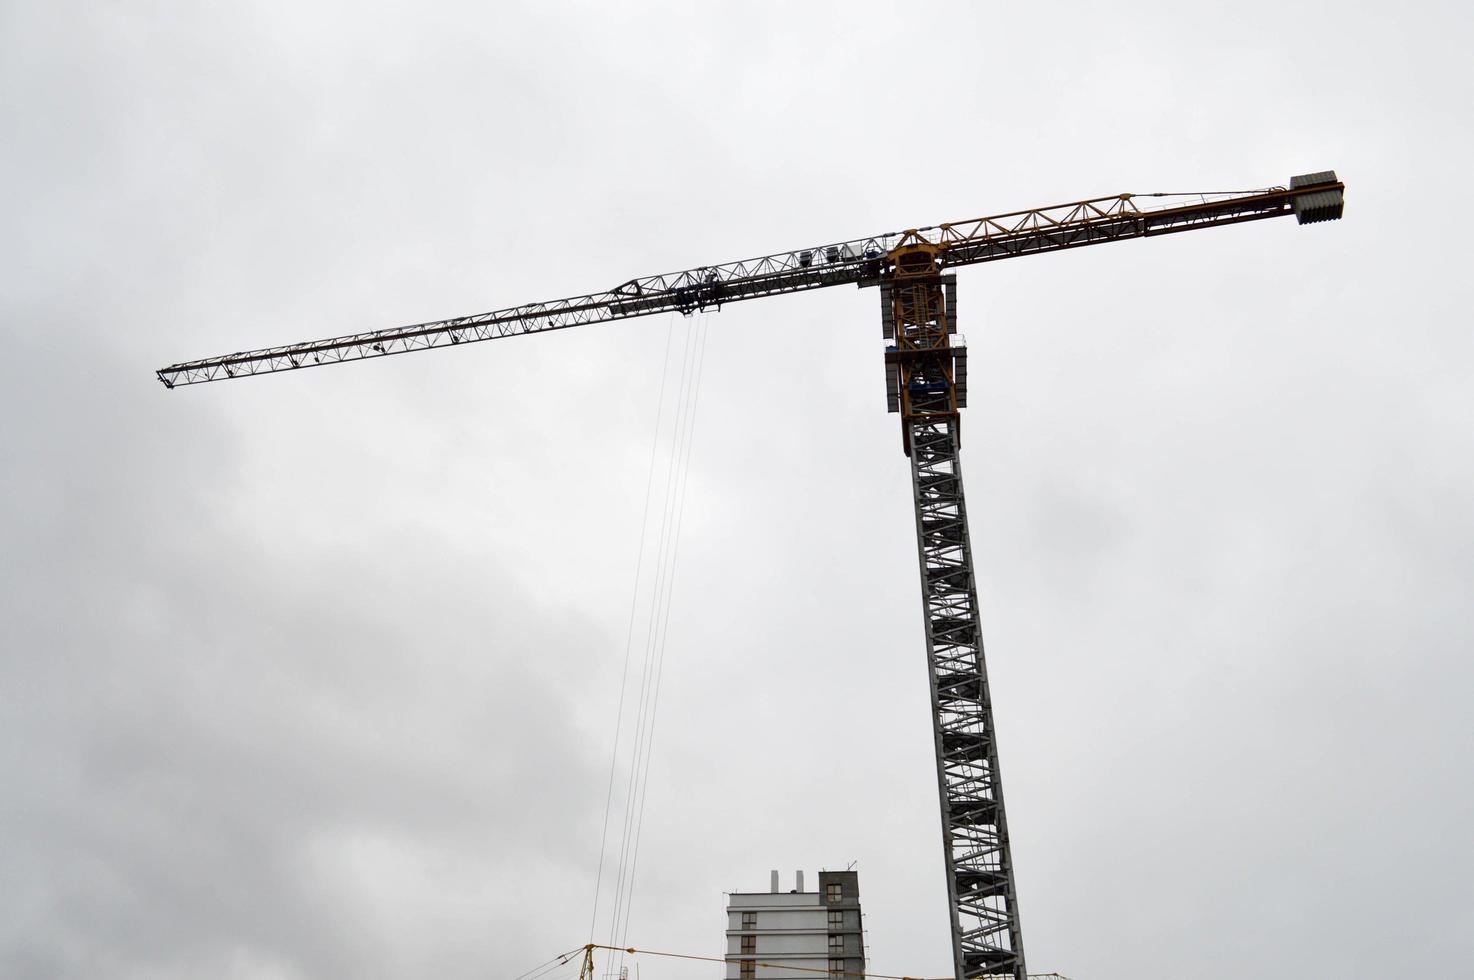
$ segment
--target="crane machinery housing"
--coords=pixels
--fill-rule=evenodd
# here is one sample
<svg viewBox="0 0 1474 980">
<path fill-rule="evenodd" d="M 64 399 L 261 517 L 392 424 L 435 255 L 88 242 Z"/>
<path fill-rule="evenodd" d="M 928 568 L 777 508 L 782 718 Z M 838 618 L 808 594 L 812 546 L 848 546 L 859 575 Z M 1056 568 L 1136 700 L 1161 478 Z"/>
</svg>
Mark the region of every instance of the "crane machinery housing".
<svg viewBox="0 0 1474 980">
<path fill-rule="evenodd" d="M 960 463 L 960 409 L 967 405 L 967 349 L 957 342 L 956 267 L 1033 254 L 1292 215 L 1302 224 L 1339 219 L 1344 208 L 1344 185 L 1329 171 L 1292 177 L 1288 186 L 1225 194 L 1153 195 L 1122 194 L 811 247 L 745 260 L 630 280 L 606 291 L 461 317 L 178 363 L 156 371 L 167 388 L 289 370 L 674 311 L 687 314 L 745 300 L 839 285 L 879 288 L 887 410 L 900 416 L 902 449 L 910 459 L 955 977 L 1005 976 L 1025 980 L 1026 968 L 989 682 L 987 678 Z"/>
</svg>

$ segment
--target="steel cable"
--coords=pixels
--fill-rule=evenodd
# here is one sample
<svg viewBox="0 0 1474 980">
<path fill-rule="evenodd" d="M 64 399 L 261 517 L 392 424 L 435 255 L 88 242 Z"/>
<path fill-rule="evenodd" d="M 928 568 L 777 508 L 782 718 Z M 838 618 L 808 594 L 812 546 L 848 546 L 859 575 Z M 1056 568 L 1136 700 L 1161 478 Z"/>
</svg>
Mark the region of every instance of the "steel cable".
<svg viewBox="0 0 1474 980">
<path fill-rule="evenodd" d="M 889 975 L 870 972 L 860 973 L 844 971 L 832 971 L 824 967 L 806 967 L 788 963 L 754 961 L 755 966 L 788 971 L 821 974 L 830 977 L 844 977 L 859 980 L 922 980 L 923 978 L 900 975 Z M 727 958 L 658 951 L 628 947 L 603 946 L 592 943 L 588 949 L 603 949 L 621 954 L 654 956 L 658 957 L 716 963 L 728 963 L 733 961 Z M 1066 976 L 1057 972 L 1047 973 L 1031 973 L 1027 975 L 1030 980 L 1071 980 Z M 950 978 L 937 978 L 937 980 L 950 980 Z"/>
<path fill-rule="evenodd" d="M 687 333 L 680 357 L 680 378 L 674 399 L 671 444 L 663 479 L 660 528 L 656 536 L 654 568 L 649 596 L 649 610 L 645 627 L 645 652 L 642 664 L 639 701 L 635 711 L 633 743 L 629 751 L 629 779 L 625 801 L 613 908 L 610 918 L 610 942 L 627 933 L 635 882 L 634 877 L 652 749 L 653 723 L 659 692 L 658 674 L 663 663 L 664 634 L 674 582 L 675 546 L 679 536 L 680 507 L 690 456 L 690 439 L 699 379 L 696 366 L 700 363 L 707 316 L 698 314 L 695 329 Z M 641 548 L 644 552 L 652 494 L 647 496 Z M 657 441 L 663 438 L 663 426 L 657 426 Z M 606 976 L 615 973 L 616 965 L 612 962 Z M 653 487 L 654 461 L 653 456 L 650 483 Z M 665 367 L 669 370 L 669 351 Z"/>
<path fill-rule="evenodd" d="M 676 493 L 672 540 L 661 624 L 658 631 L 653 695 L 649 717 L 644 764 L 640 784 L 639 812 L 636 818 L 630 872 L 632 893 L 634 873 L 637 867 L 643 820 L 649 782 L 649 767 L 653 752 L 653 742 L 674 591 L 674 579 L 687 492 L 696 418 L 709 322 L 707 313 L 699 314 L 696 332 L 694 373 L 688 405 L 683 455 L 681 445 L 677 444 L 676 478 L 678 482 Z M 629 910 L 627 901 L 625 913 L 625 927 L 620 942 L 627 942 Z"/>
<path fill-rule="evenodd" d="M 567 964 L 575 954 L 582 952 L 586 947 L 581 946 L 560 954 L 511 979 L 514 980 L 533 980 L 544 975 L 553 968 Z"/>
<path fill-rule="evenodd" d="M 669 314 L 658 398 L 656 418 L 651 441 L 650 456 L 640 530 L 637 542 L 637 559 L 628 618 L 624 657 L 609 776 L 601 835 L 600 851 L 590 923 L 589 942 L 593 940 L 602 883 L 602 870 L 606 853 L 608 824 L 618 760 L 619 741 L 622 725 L 635 618 L 638 606 L 639 588 L 643 567 L 648 516 L 664 409 L 665 394 L 669 371 L 669 358 L 675 323 L 675 313 Z"/>
</svg>

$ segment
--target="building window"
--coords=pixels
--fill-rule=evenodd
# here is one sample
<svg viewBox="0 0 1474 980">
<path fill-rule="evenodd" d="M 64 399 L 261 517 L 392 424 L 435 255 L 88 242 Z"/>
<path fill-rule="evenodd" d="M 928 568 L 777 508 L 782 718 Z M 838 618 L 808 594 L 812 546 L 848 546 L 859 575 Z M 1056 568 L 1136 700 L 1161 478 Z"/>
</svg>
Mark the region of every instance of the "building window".
<svg viewBox="0 0 1474 980">
<path fill-rule="evenodd" d="M 755 962 L 752 960 L 742 960 L 740 963 L 740 976 L 741 980 L 752 980 L 755 976 Z"/>
<path fill-rule="evenodd" d="M 832 958 L 829 959 L 829 968 L 828 972 L 831 977 L 841 976 L 844 972 L 845 963 L 843 958 Z"/>
<path fill-rule="evenodd" d="M 756 953 L 756 936 L 750 935 L 745 935 L 741 937 L 741 953 Z"/>
<path fill-rule="evenodd" d="M 828 945 L 830 956 L 842 955 L 843 951 L 843 935 L 831 934 L 828 938 Z"/>
<path fill-rule="evenodd" d="M 844 912 L 837 910 L 832 910 L 828 912 L 828 928 L 832 931 L 843 929 L 843 920 Z"/>
<path fill-rule="evenodd" d="M 825 897 L 826 903 L 834 903 L 842 900 L 842 888 L 840 883 L 830 883 L 825 886 Z"/>
<path fill-rule="evenodd" d="M 741 915 L 741 929 L 756 929 L 757 912 L 743 912 Z"/>
</svg>

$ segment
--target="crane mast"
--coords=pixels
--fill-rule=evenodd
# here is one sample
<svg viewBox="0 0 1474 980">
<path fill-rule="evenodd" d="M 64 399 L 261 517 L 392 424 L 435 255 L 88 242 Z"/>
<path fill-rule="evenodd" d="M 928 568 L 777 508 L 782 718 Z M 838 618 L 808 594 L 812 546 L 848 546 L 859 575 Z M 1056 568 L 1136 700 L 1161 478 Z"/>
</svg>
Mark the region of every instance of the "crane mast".
<svg viewBox="0 0 1474 980">
<path fill-rule="evenodd" d="M 941 276 L 937 246 L 915 241 L 898 247 L 890 257 L 892 276 L 881 288 L 882 333 L 892 343 L 886 351 L 887 407 L 901 415 L 903 448 L 910 459 L 935 750 L 954 966 L 958 977 L 1002 975 L 1024 980 L 1026 969 L 989 685 L 987 677 L 960 462 L 960 408 L 965 405 L 965 352 L 950 343 L 957 329 L 955 276 Z"/>
<path fill-rule="evenodd" d="M 167 388 L 675 311 L 687 314 L 745 300 L 836 285 L 879 287 L 888 411 L 900 414 L 902 447 L 910 462 L 955 976 L 961 980 L 989 976 L 1026 980 L 1026 968 L 989 683 L 987 676 L 960 461 L 960 410 L 967 405 L 967 349 L 953 342 L 957 329 L 956 278 L 950 267 L 1293 214 L 1301 224 L 1341 218 L 1345 186 L 1329 171 L 1293 177 L 1289 186 L 1222 194 L 1118 195 L 882 235 L 627 281 L 611 290 L 469 316 L 177 363 L 156 372 Z"/>
</svg>

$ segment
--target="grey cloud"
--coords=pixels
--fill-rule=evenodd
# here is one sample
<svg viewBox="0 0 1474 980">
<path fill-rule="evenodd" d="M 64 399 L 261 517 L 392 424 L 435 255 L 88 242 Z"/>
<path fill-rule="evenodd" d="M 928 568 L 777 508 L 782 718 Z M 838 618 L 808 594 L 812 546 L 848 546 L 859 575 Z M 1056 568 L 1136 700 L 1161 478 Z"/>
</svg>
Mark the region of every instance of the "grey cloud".
<svg viewBox="0 0 1474 980">
<path fill-rule="evenodd" d="M 0 197 L 10 234 L 0 244 L 0 615 L 0 973 L 24 978 L 511 976 L 587 938 L 649 448 L 667 331 L 682 343 L 694 321 L 635 322 L 168 393 L 150 371 L 176 359 L 551 298 L 669 268 L 1099 193 L 1232 187 L 1334 166 L 1350 184 L 1346 221 L 1308 228 L 1275 221 L 962 271 L 961 286 L 974 375 L 963 448 L 1030 965 L 1079 977 L 1364 975 L 1457 970 L 1469 921 L 1469 588 L 1474 583 L 1467 275 L 1427 161 L 1467 157 L 1464 7 L 1408 12 L 1251 5 L 1212 20 L 1164 4 L 1059 13 L 950 4 L 904 13 L 864 4 L 676 10 L 659 5 L 189 7 L 17 3 L 0 12 Z M 762 887 L 767 869 L 859 864 L 874 968 L 914 976 L 946 973 L 945 916 L 905 458 L 882 396 L 872 293 L 832 291 L 728 308 L 712 319 L 629 942 L 703 954 L 720 948 L 722 889 Z M 652 978 L 693 972 L 644 959 Z"/>
</svg>

